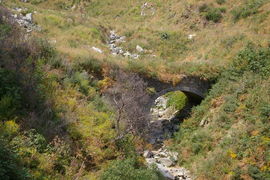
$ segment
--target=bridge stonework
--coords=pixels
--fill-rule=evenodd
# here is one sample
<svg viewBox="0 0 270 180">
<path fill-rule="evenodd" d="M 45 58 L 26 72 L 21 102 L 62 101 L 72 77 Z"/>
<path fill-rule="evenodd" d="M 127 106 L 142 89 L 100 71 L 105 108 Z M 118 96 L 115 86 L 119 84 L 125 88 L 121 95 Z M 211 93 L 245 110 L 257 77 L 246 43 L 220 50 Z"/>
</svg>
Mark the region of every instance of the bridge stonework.
<svg viewBox="0 0 270 180">
<path fill-rule="evenodd" d="M 176 91 L 181 91 L 185 93 L 189 97 L 202 100 L 205 97 L 211 86 L 211 85 L 210 81 L 203 79 L 199 77 L 189 76 L 182 78 L 180 82 L 178 84 L 174 85 L 170 83 L 164 83 L 157 80 L 151 79 L 144 79 L 146 83 L 147 81 L 148 87 L 152 87 L 155 88 L 155 93 L 151 95 L 150 101 L 148 104 L 148 108 L 151 108 L 154 104 L 155 100 L 159 97 L 169 92 Z"/>
</svg>

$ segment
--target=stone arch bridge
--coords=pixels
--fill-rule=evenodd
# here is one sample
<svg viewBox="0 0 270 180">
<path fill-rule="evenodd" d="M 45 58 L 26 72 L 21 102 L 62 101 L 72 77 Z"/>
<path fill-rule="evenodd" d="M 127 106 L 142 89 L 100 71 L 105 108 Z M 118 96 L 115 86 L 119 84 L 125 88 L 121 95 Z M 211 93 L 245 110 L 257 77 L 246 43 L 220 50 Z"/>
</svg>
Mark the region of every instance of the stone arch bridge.
<svg viewBox="0 0 270 180">
<path fill-rule="evenodd" d="M 181 91 L 185 93 L 188 96 L 189 100 L 195 103 L 200 103 L 202 99 L 204 99 L 211 86 L 211 82 L 207 80 L 203 79 L 199 77 L 189 76 L 182 78 L 180 82 L 174 85 L 170 83 L 166 83 L 153 79 L 143 78 L 146 83 L 147 81 L 148 87 L 152 87 L 155 88 L 155 93 L 152 94 L 150 98 L 150 102 L 148 103 L 148 107 L 149 109 L 153 106 L 156 99 L 161 96 L 169 92 L 176 91 Z"/>
</svg>

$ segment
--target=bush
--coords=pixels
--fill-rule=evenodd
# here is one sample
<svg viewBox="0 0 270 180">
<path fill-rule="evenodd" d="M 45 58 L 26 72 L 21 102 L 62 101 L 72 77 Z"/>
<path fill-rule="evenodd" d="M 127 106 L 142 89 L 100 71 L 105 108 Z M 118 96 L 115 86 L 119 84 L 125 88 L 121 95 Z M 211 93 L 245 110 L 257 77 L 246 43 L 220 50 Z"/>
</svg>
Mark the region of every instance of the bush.
<svg viewBox="0 0 270 180">
<path fill-rule="evenodd" d="M 131 159 L 119 160 L 117 160 L 110 164 L 110 166 L 105 170 L 101 176 L 100 180 L 156 180 L 161 179 L 161 177 L 155 169 L 151 168 L 141 167 L 138 163 L 136 159 L 132 158 Z"/>
<path fill-rule="evenodd" d="M 258 9 L 264 4 L 265 0 L 250 0 L 246 3 L 245 1 L 244 5 L 241 6 L 236 8 L 231 12 L 233 16 L 233 19 L 235 22 L 243 18 L 246 18 L 254 14 L 258 13 Z"/>
<path fill-rule="evenodd" d="M 4 70 L 0 68 L 0 116 L 1 120 L 6 120 L 14 118 L 16 110 L 20 107 L 21 96 L 21 92 L 20 88 L 18 84 L 15 80 L 15 78 L 14 74 L 9 71 L 5 70 Z"/>
<path fill-rule="evenodd" d="M 252 44 L 248 44 L 246 48 L 241 51 L 240 52 L 236 58 L 232 66 L 232 70 L 233 68 L 235 73 L 236 72 L 242 74 L 246 71 L 250 71 L 260 75 L 263 77 L 268 77 L 270 74 L 270 60 L 269 62 L 270 56 L 270 47 L 264 48 L 260 47 L 256 47 L 256 46 Z"/>
<path fill-rule="evenodd" d="M 69 82 L 73 84 L 78 86 L 79 90 L 83 93 L 87 95 L 88 94 L 89 86 L 90 78 L 88 73 L 84 71 L 85 72 L 75 72 L 70 79 L 66 80 Z"/>
<path fill-rule="evenodd" d="M 248 174 L 255 180 L 260 180 L 265 179 L 265 180 L 270 178 L 270 174 L 266 171 L 262 171 L 256 166 L 252 165 L 248 167 Z"/>
<path fill-rule="evenodd" d="M 227 10 L 224 8 L 217 8 L 211 7 L 206 4 L 204 4 L 199 7 L 199 12 L 207 19 L 205 20 L 216 22 L 214 23 L 220 22 L 223 16 L 222 13 L 223 13 Z"/>
<path fill-rule="evenodd" d="M 212 21 L 216 23 L 219 22 L 221 21 L 219 20 L 221 20 L 223 16 L 222 17 L 222 13 L 221 9 L 217 8 L 212 8 L 205 14 L 205 18 L 209 21 Z"/>
<path fill-rule="evenodd" d="M 216 0 L 216 2 L 220 5 L 226 3 L 226 0 Z"/>
<path fill-rule="evenodd" d="M 6 24 L 0 24 L 0 41 L 6 38 L 6 37 L 9 33 L 10 31 L 11 33 L 11 29 L 12 29 L 10 25 Z"/>
<path fill-rule="evenodd" d="M 10 149 L 6 147 L 6 145 L 2 142 L 0 142 L 0 175 L 1 179 L 10 180 L 21 180 L 30 179 L 30 177 L 27 171 L 23 168 L 22 167 L 19 159 L 14 153 L 10 151 Z"/>
</svg>

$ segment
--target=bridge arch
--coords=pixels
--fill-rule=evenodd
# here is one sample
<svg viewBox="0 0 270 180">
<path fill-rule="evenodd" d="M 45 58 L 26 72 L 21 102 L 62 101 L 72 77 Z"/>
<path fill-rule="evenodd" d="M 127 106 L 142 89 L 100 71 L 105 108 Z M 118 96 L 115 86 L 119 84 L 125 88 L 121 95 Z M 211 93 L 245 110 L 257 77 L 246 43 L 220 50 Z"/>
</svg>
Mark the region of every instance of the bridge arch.
<svg viewBox="0 0 270 180">
<path fill-rule="evenodd" d="M 154 104 L 154 103 L 157 98 L 169 92 L 177 91 L 181 91 L 185 93 L 188 97 L 190 101 L 194 102 L 195 104 L 199 104 L 205 97 L 211 86 L 211 85 L 210 81 L 203 79 L 199 77 L 189 76 L 183 78 L 180 82 L 174 85 L 169 83 L 164 83 L 156 80 L 150 79 L 146 80 L 147 84 L 148 82 L 148 87 L 152 87 L 155 88 L 155 93 L 152 94 L 149 101 L 148 105 L 149 111 Z"/>
</svg>

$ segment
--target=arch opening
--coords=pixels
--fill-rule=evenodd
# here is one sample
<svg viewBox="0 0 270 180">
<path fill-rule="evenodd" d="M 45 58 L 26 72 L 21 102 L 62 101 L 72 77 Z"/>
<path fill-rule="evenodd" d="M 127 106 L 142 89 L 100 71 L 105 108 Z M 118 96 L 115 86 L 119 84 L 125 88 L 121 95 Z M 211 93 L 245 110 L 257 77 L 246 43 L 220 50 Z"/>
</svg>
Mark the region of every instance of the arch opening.
<svg viewBox="0 0 270 180">
<path fill-rule="evenodd" d="M 151 126 L 149 142 L 157 147 L 161 145 L 163 141 L 167 139 L 172 137 L 175 132 L 179 130 L 179 126 L 183 121 L 185 119 L 189 117 L 191 112 L 192 108 L 200 104 L 204 98 L 197 94 L 193 92 L 176 90 L 169 89 L 171 90 L 165 90 L 154 97 L 153 103 L 150 106 L 150 113 L 151 117 L 150 126 Z M 171 109 L 168 105 L 169 99 L 166 99 L 166 96 L 171 93 L 177 93 L 179 92 L 183 93 L 181 94 L 183 95 L 179 97 L 187 100 L 186 101 L 183 107 L 181 105 L 182 109 Z M 179 102 L 177 99 L 173 99 L 174 102 Z M 178 96 L 173 96 L 173 98 L 174 98 Z M 170 114 L 167 113 L 172 113 Z"/>
</svg>

